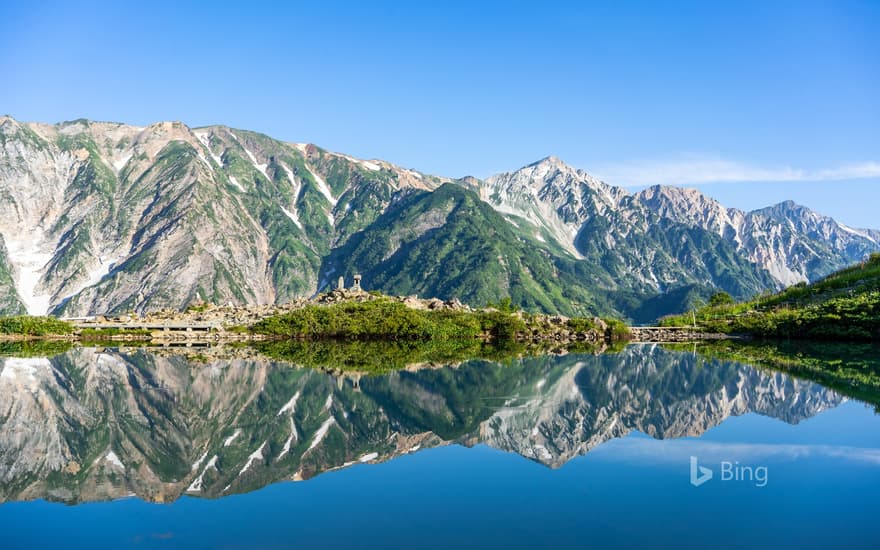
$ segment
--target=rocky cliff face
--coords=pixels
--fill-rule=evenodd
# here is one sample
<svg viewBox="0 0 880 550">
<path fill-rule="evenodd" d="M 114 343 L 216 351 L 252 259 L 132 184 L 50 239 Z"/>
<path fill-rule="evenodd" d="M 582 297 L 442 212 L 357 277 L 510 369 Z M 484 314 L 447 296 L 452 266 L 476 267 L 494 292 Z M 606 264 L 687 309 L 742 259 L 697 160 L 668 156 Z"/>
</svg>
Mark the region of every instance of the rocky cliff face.
<svg viewBox="0 0 880 550">
<path fill-rule="evenodd" d="M 573 256 L 589 264 L 595 277 L 612 282 L 614 290 L 641 294 L 664 293 L 674 288 L 690 284 L 724 289 L 738 296 L 747 296 L 777 284 L 764 269 L 737 252 L 733 246 L 699 224 L 686 223 L 644 203 L 624 190 L 597 180 L 585 172 L 574 169 L 552 156 L 514 172 L 491 177 L 479 187 L 481 196 L 516 224 L 525 228 L 538 241 L 555 243 Z"/>
<path fill-rule="evenodd" d="M 533 358 L 504 365 L 475 361 L 452 367 L 397 372 L 379 377 L 337 377 L 317 371 L 251 359 L 191 363 L 180 357 L 79 348 L 52 358 L 0 358 L 0 501 L 41 498 L 70 502 L 112 499 L 134 494 L 152 501 L 170 501 L 184 494 L 214 497 L 253 490 L 282 479 L 300 480 L 357 463 L 382 461 L 437 445 L 487 443 L 555 468 L 608 440 L 638 430 L 658 438 L 695 436 L 732 415 L 756 412 L 794 423 L 838 404 L 842 398 L 820 386 L 730 363 L 699 364 L 691 355 L 632 345 L 620 355 Z"/>
<path fill-rule="evenodd" d="M 880 248 L 880 231 L 853 229 L 789 203 L 750 213 L 728 209 L 695 191 L 658 187 L 633 195 L 602 182 L 551 157 L 512 172 L 482 180 L 433 177 L 377 160 L 364 161 L 309 145 L 283 143 L 257 133 L 220 126 L 193 128 L 172 121 L 141 127 L 81 120 L 53 125 L 24 123 L 2 116 L 0 130 L 0 311 L 78 315 L 184 307 L 194 301 L 268 304 L 314 294 L 343 274 L 365 273 L 365 288 L 470 300 L 476 306 L 508 296 L 529 309 L 572 314 L 620 314 L 644 321 L 681 308 L 689 298 L 722 289 L 739 297 L 823 275 Z M 496 211 L 473 205 L 475 199 Z"/>
<path fill-rule="evenodd" d="M 503 407 L 480 425 L 478 440 L 494 447 L 511 451 L 555 468 L 607 441 L 638 431 L 657 439 L 696 437 L 730 417 L 753 412 L 794 423 L 837 405 L 842 400 L 834 393 L 783 375 L 717 362 L 700 366 L 701 359 L 687 354 L 674 354 L 649 347 L 631 347 L 619 355 L 600 356 L 590 361 L 579 363 L 555 380 L 544 378 L 536 382 L 536 398 Z"/>
<path fill-rule="evenodd" d="M 514 172 L 495 175 L 478 184 L 480 197 L 501 212 L 507 215 L 516 223 L 524 223 L 529 225 L 535 239 L 544 242 L 551 238 L 574 257 L 583 258 L 582 253 L 575 245 L 576 238 L 584 224 L 595 218 L 608 217 L 618 210 L 618 205 L 626 194 L 624 190 L 610 186 L 594 178 L 584 171 L 577 170 L 555 157 L 548 157 Z"/>
<path fill-rule="evenodd" d="M 0 296 L 11 295 L 10 278 L 18 301 L 6 310 L 26 309 L 30 313 L 56 312 L 74 315 L 108 311 L 184 306 L 194 299 L 242 303 L 274 303 L 316 291 L 319 264 L 333 244 L 363 227 L 379 214 L 401 188 L 433 189 L 440 181 L 381 162 L 369 162 L 329 153 L 313 146 L 284 144 L 258 134 L 221 127 L 191 129 L 180 123 L 161 123 L 142 128 L 118 124 L 78 121 L 56 125 L 23 124 L 5 116 L 0 122 L 0 194 L 0 233 L 5 259 L 0 276 Z"/>
<path fill-rule="evenodd" d="M 788 201 L 749 213 L 726 207 L 695 190 L 670 187 L 655 186 L 638 193 L 636 199 L 661 215 L 680 223 L 705 229 L 720 236 L 751 262 L 767 271 L 778 284 L 785 286 L 817 279 L 834 271 L 863 259 L 872 251 L 876 251 L 880 238 L 879 231 L 854 229 Z"/>
<path fill-rule="evenodd" d="M 654 186 L 632 195 L 620 188 L 611 186 L 565 164 L 555 157 L 550 157 L 514 172 L 497 175 L 473 184 L 479 191 L 481 197 L 516 223 L 525 223 L 538 241 L 552 239 L 573 256 L 623 265 L 628 274 L 658 289 L 693 281 L 719 286 L 720 274 L 712 271 L 713 262 L 740 270 L 739 278 L 747 294 L 769 284 L 785 286 L 822 277 L 835 270 L 863 259 L 880 245 L 880 231 L 851 228 L 789 201 L 750 213 L 727 207 L 696 190 L 676 187 Z M 718 249 L 709 257 L 701 256 L 687 246 L 689 241 L 701 238 L 687 229 L 693 229 L 710 234 L 705 243 Z M 628 254 L 635 247 L 640 253 Z M 662 227 L 662 233 L 651 231 Z M 671 230 L 675 238 L 667 238 Z"/>
</svg>

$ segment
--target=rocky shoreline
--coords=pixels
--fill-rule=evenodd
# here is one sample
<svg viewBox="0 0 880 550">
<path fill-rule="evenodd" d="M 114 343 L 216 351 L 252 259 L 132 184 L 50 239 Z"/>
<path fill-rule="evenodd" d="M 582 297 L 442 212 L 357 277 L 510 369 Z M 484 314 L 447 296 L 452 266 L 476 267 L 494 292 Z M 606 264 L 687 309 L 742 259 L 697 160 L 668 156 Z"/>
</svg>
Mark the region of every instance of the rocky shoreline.
<svg viewBox="0 0 880 550">
<path fill-rule="evenodd" d="M 84 320 L 81 324 L 94 324 L 96 328 L 121 324 L 190 324 L 194 325 L 211 324 L 229 333 L 231 329 L 252 326 L 265 318 L 284 314 L 311 305 L 328 305 L 346 302 L 364 302 L 380 298 L 390 299 L 401 303 L 413 309 L 430 310 L 476 311 L 457 300 L 421 299 L 416 296 L 388 296 L 351 289 L 337 289 L 309 298 L 299 298 L 285 304 L 273 305 L 218 305 L 200 302 L 191 305 L 184 311 L 165 309 L 147 312 L 142 315 L 130 314 L 115 316 L 98 316 Z"/>
<path fill-rule="evenodd" d="M 741 336 L 729 334 L 706 332 L 694 327 L 629 327 L 632 343 L 679 343 L 703 341 L 734 339 L 742 339 Z"/>
<path fill-rule="evenodd" d="M 168 309 L 151 312 L 140 315 L 100 316 L 84 319 L 67 319 L 75 324 L 79 334 L 87 334 L 90 339 L 120 341 L 142 341 L 244 342 L 268 340 L 277 338 L 250 331 L 255 324 L 267 318 L 283 315 L 310 306 L 328 306 L 345 303 L 359 303 L 382 299 L 400 303 L 408 308 L 421 311 L 494 312 L 495 308 L 473 308 L 455 299 L 420 298 L 416 296 L 386 296 L 357 289 L 343 289 L 339 288 L 316 296 L 310 299 L 301 298 L 282 305 L 222 306 L 206 303 L 193 304 L 184 312 Z M 517 336 L 517 340 L 531 342 L 545 341 L 598 343 L 610 339 L 608 323 L 599 318 L 588 319 L 593 326 L 588 330 L 574 330 L 569 325 L 570 318 L 559 315 L 526 314 L 518 312 L 512 314 L 526 321 L 527 331 Z"/>
<path fill-rule="evenodd" d="M 674 327 L 625 327 L 620 323 L 599 318 L 571 318 L 560 315 L 533 314 L 509 311 L 502 312 L 494 307 L 474 308 L 454 299 L 420 298 L 416 296 L 385 296 L 375 292 L 367 292 L 356 287 L 351 289 L 340 288 L 308 298 L 300 298 L 286 304 L 276 305 L 225 306 L 201 302 L 190 305 L 186 311 L 164 309 L 139 315 L 134 313 L 116 316 L 103 316 L 61 319 L 73 325 L 73 334 L 38 336 L 15 334 L 0 335 L 0 341 L 18 341 L 36 339 L 83 341 L 146 342 L 160 343 L 242 343 L 282 339 L 276 335 L 265 334 L 254 330 L 254 326 L 266 319 L 282 316 L 310 306 L 332 306 L 349 303 L 360 303 L 383 300 L 401 304 L 407 308 L 425 312 L 506 313 L 522 321 L 521 328 L 512 339 L 521 342 L 585 343 L 595 345 L 616 341 L 671 343 L 723 339 L 731 336 L 720 334 L 707 334 L 694 328 Z M 488 334 L 483 339 L 491 339 Z"/>
</svg>

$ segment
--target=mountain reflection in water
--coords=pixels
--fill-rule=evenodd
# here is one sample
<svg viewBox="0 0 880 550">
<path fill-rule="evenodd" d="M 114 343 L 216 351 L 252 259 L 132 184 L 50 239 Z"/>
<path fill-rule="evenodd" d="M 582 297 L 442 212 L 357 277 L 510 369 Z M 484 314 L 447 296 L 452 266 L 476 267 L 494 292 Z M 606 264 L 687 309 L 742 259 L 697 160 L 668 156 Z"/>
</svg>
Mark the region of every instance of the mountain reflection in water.
<svg viewBox="0 0 880 550">
<path fill-rule="evenodd" d="M 619 353 L 600 355 L 549 355 L 496 363 L 478 359 L 454 366 L 395 372 L 377 376 L 334 375 L 285 363 L 253 358 L 202 362 L 140 350 L 125 352 L 79 347 L 50 358 L 0 358 L 0 502 L 39 499 L 76 503 L 135 495 L 149 501 L 170 502 L 185 494 L 211 498 L 252 491 L 283 479 L 304 480 L 321 473 L 359 463 L 386 461 L 400 455 L 452 443 L 470 446 L 481 443 L 556 468 L 610 440 L 637 430 L 657 439 L 697 436 L 729 417 L 754 412 L 793 424 L 839 404 L 844 398 L 817 384 L 732 362 L 714 360 L 652 346 L 629 346 Z"/>
</svg>

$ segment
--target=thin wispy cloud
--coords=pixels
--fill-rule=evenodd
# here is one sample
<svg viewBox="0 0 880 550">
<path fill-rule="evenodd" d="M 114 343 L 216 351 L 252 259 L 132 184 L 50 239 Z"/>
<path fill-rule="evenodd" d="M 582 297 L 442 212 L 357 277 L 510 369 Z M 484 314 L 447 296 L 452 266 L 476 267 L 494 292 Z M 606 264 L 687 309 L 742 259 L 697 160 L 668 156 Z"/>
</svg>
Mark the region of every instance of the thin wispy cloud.
<svg viewBox="0 0 880 550">
<path fill-rule="evenodd" d="M 658 184 L 703 184 L 745 182 L 786 182 L 835 181 L 880 178 L 880 162 L 871 161 L 849 164 L 822 170 L 807 170 L 788 166 L 778 167 L 763 167 L 726 159 L 689 156 L 681 159 L 657 161 L 639 161 L 630 163 L 601 166 L 594 170 L 594 175 L 611 184 L 626 186 L 640 186 Z"/>
<path fill-rule="evenodd" d="M 792 460 L 815 457 L 837 459 L 865 463 L 880 467 L 880 449 L 860 447 L 813 444 L 737 443 L 698 440 L 689 438 L 662 440 L 632 436 L 627 438 L 609 441 L 589 453 L 596 458 L 612 457 L 616 460 L 628 460 L 638 462 L 649 462 L 684 463 L 690 455 L 698 455 L 702 458 L 715 461 L 728 460 L 752 461 L 765 459 Z"/>
</svg>

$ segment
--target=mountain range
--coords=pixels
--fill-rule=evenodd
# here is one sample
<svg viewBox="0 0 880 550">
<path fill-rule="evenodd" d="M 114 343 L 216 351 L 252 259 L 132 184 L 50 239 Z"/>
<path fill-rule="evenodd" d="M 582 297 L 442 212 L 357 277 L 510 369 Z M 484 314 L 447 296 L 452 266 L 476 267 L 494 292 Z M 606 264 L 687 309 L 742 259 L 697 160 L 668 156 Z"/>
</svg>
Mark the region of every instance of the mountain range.
<svg viewBox="0 0 880 550">
<path fill-rule="evenodd" d="M 815 383 L 735 363 L 711 360 L 654 346 L 630 346 L 619 354 L 546 356 L 502 362 L 469 361 L 456 366 L 397 371 L 381 376 L 344 376 L 252 358 L 192 362 L 181 356 L 109 349 L 77 348 L 53 357 L 0 357 L 0 502 L 40 498 L 71 503 L 135 496 L 165 503 L 186 495 L 212 498 L 250 491 L 281 480 L 304 481 L 324 472 L 361 463 L 375 463 L 445 444 L 486 445 L 556 468 L 608 441 L 637 431 L 657 439 L 698 436 L 731 416 L 754 412 L 793 424 L 840 404 L 844 397 Z"/>
<path fill-rule="evenodd" d="M 0 314 L 29 313 L 75 316 L 168 308 L 182 309 L 194 302 L 252 304 L 281 303 L 326 289 L 340 277 L 363 273 L 363 287 L 391 294 L 457 298 L 476 306 L 508 296 L 525 309 L 566 314 L 616 314 L 641 323 L 682 309 L 720 289 L 740 298 L 823 276 L 880 249 L 880 231 L 852 228 L 789 201 L 751 212 L 728 208 L 695 190 L 657 185 L 636 193 L 603 182 L 552 157 L 487 179 L 436 177 L 379 160 L 363 160 L 308 144 L 285 143 L 259 133 L 220 126 L 190 128 L 179 122 L 162 122 L 145 127 L 81 120 L 56 124 L 25 123 L 0 116 Z"/>
</svg>

